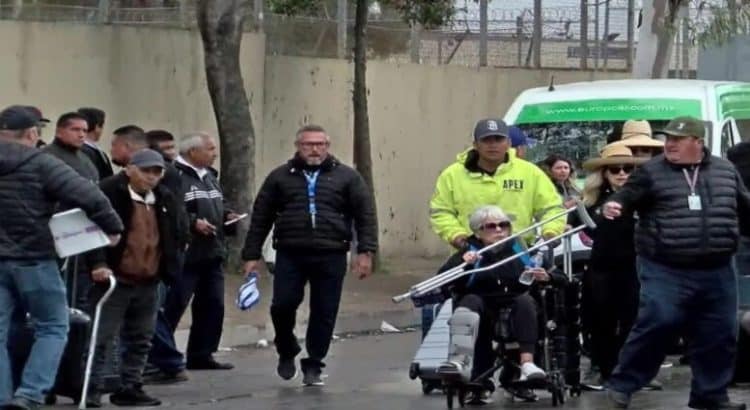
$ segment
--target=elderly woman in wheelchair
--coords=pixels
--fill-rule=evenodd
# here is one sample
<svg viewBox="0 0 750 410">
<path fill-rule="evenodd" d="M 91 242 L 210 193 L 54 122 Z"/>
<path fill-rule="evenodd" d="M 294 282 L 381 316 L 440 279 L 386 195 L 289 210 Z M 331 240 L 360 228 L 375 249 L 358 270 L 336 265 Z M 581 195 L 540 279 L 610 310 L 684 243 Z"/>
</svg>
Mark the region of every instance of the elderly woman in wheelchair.
<svg viewBox="0 0 750 410">
<path fill-rule="evenodd" d="M 522 274 L 533 276 L 535 282 L 549 283 L 553 277 L 542 267 L 527 266 L 529 257 L 516 259 L 489 270 L 464 276 L 446 286 L 441 290 L 453 297 L 455 309 L 449 322 L 450 330 L 449 358 L 437 370 L 443 379 L 466 385 L 480 385 L 468 393 L 467 402 L 487 403 L 494 387 L 491 374 L 484 374 L 494 368 L 497 357 L 493 344 L 501 309 L 510 308 L 509 324 L 515 340 L 519 346 L 520 381 L 546 380 L 546 373 L 534 363 L 534 354 L 539 336 L 538 312 L 535 300 L 529 293 L 529 286 L 518 281 Z M 439 271 L 444 272 L 464 262 L 468 263 L 466 270 L 494 264 L 523 250 L 518 242 L 511 240 L 478 256 L 477 251 L 510 236 L 512 231 L 510 220 L 502 210 L 495 206 L 485 206 L 476 210 L 470 217 L 470 227 L 474 234 L 469 240 L 469 249 L 460 251 L 451 257 Z"/>
</svg>

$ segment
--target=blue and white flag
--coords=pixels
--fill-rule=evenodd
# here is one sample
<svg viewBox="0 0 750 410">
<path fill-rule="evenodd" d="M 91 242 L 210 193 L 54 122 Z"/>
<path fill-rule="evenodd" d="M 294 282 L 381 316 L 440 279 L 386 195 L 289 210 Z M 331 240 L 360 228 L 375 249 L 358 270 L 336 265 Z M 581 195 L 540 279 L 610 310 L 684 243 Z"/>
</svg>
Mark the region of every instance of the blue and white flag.
<svg viewBox="0 0 750 410">
<path fill-rule="evenodd" d="M 236 300 L 236 304 L 239 309 L 244 311 L 249 310 L 257 304 L 260 300 L 260 292 L 257 286 L 258 274 L 255 272 L 251 272 L 246 279 L 246 280 L 239 288 Z"/>
</svg>

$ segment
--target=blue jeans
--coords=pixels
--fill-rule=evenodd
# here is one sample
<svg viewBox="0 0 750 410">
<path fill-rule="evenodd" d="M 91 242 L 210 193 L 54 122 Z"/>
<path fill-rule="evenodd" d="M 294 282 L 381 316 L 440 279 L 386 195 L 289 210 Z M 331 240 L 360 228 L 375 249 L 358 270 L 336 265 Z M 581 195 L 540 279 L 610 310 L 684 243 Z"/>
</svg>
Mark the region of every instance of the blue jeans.
<svg viewBox="0 0 750 410">
<path fill-rule="evenodd" d="M 620 353 L 619 362 L 609 382 L 609 388 L 630 395 L 644 386 L 656 376 L 671 341 L 682 330 L 689 342 L 688 351 L 692 373 L 690 402 L 696 405 L 707 406 L 728 400 L 727 387 L 732 380 L 736 351 L 737 325 L 737 284 L 734 272 L 730 264 L 714 269 L 677 269 L 638 257 L 638 270 L 641 287 L 638 317 Z"/>
<path fill-rule="evenodd" d="M 177 349 L 174 337 L 175 328 L 171 327 L 165 315 L 164 308 L 169 290 L 163 283 L 159 283 L 159 304 L 160 308 L 157 314 L 156 324 L 152 342 L 151 350 L 148 358 L 148 362 L 160 370 L 167 373 L 177 373 L 185 369 L 185 363 L 183 354 Z"/>
<path fill-rule="evenodd" d="M 55 260 L 0 260 L 0 404 L 10 400 L 13 396 L 25 398 L 39 403 L 43 402 L 45 393 L 53 387 L 59 364 L 66 345 L 69 322 L 65 288 Z M 12 313 L 19 308 L 30 314 L 34 328 L 35 340 L 22 374 L 21 382 L 17 390 L 13 393 L 10 360 L 7 349 L 8 337 Z"/>
</svg>

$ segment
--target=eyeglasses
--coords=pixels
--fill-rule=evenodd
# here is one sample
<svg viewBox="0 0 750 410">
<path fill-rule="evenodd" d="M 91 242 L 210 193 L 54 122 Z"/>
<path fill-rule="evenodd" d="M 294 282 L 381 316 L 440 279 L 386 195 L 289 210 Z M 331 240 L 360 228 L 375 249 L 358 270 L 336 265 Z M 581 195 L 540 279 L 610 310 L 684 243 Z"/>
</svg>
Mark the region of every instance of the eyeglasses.
<svg viewBox="0 0 750 410">
<path fill-rule="evenodd" d="M 302 147 L 307 149 L 314 148 L 321 148 L 325 147 L 329 145 L 329 142 L 323 141 L 325 142 L 299 142 L 298 144 Z"/>
<path fill-rule="evenodd" d="M 624 171 L 626 174 L 630 174 L 634 170 L 634 166 L 630 165 L 611 165 L 613 166 L 608 166 L 607 169 L 610 173 L 615 175 L 620 173 Z"/>
<path fill-rule="evenodd" d="M 511 225 L 511 223 L 507 221 L 503 221 L 497 223 L 491 222 L 483 224 L 480 228 L 485 231 L 491 231 L 500 229 L 505 230 L 510 229 Z"/>
</svg>

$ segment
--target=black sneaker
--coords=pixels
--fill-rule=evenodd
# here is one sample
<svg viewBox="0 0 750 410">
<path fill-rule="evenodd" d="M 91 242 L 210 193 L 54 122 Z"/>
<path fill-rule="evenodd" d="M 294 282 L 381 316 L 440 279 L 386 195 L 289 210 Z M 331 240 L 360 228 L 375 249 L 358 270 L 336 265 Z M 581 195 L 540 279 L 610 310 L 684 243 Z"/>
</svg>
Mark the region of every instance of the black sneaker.
<svg viewBox="0 0 750 410">
<path fill-rule="evenodd" d="M 706 403 L 691 401 L 687 406 L 693 409 L 704 410 L 746 410 L 746 404 L 742 403 L 727 401 L 719 403 Z"/>
<path fill-rule="evenodd" d="M 161 371 L 144 376 L 144 384 L 151 385 L 162 385 L 173 384 L 188 381 L 189 379 L 188 373 L 184 370 L 179 371 L 175 372 L 167 372 L 159 370 Z"/>
<path fill-rule="evenodd" d="M 322 386 L 325 384 L 323 380 L 321 368 L 308 368 L 303 370 L 303 386 Z"/>
<path fill-rule="evenodd" d="M 101 395 L 99 392 L 94 391 L 90 391 L 87 393 L 86 402 L 86 407 L 89 408 L 102 408 Z"/>
<path fill-rule="evenodd" d="M 294 359 L 293 357 L 291 358 L 279 358 L 277 369 L 277 374 L 284 380 L 290 380 L 297 377 L 298 374 Z"/>
<path fill-rule="evenodd" d="M 110 402 L 115 405 L 120 406 L 143 407 L 158 406 L 162 404 L 160 400 L 147 395 L 140 387 L 135 388 L 123 389 L 111 395 L 110 396 Z"/>
<path fill-rule="evenodd" d="M 0 407 L 0 408 L 10 410 L 34 410 L 41 409 L 41 404 L 35 402 L 23 397 L 15 397 L 10 401 Z"/>
</svg>

